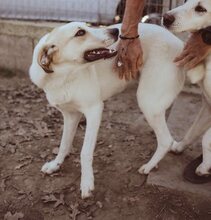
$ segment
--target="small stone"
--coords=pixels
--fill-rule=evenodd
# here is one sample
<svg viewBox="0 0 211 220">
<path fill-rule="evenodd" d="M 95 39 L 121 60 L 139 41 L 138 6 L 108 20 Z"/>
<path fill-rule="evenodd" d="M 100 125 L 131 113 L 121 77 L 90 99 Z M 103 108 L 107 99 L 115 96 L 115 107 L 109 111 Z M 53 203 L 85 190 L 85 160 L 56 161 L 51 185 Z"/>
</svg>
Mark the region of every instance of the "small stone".
<svg viewBox="0 0 211 220">
<path fill-rule="evenodd" d="M 96 204 L 101 210 L 103 207 L 103 206 L 102 202 L 98 201 L 97 200 Z"/>
<path fill-rule="evenodd" d="M 16 152 L 16 148 L 18 148 L 14 145 L 9 144 L 7 147 L 8 151 L 13 154 Z"/>
</svg>

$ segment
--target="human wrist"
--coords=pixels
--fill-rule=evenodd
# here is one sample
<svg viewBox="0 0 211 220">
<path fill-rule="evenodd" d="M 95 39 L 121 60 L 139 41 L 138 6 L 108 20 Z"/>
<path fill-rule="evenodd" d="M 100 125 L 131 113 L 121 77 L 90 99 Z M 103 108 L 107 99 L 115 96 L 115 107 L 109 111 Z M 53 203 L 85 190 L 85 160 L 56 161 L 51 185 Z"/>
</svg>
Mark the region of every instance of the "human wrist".
<svg viewBox="0 0 211 220">
<path fill-rule="evenodd" d="M 123 27 L 121 31 L 121 35 L 125 37 L 132 38 L 138 35 L 138 27 L 126 27 L 128 28 L 124 27 L 126 28 Z"/>
<path fill-rule="evenodd" d="M 133 37 L 138 35 L 138 26 L 143 12 L 145 0 L 127 0 L 126 2 L 126 6 L 125 13 L 123 19 L 121 31 L 122 32 L 121 34 L 126 37 Z"/>
</svg>

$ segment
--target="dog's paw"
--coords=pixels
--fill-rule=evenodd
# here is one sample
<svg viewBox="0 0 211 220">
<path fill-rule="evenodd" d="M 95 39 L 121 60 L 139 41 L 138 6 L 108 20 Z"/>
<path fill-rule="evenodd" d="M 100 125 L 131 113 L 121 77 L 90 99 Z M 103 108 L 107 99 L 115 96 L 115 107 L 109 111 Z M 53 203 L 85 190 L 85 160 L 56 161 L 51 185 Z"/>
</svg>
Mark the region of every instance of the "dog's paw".
<svg viewBox="0 0 211 220">
<path fill-rule="evenodd" d="M 158 165 L 154 166 L 152 166 L 147 163 L 147 164 L 142 165 L 139 169 L 138 171 L 141 175 L 142 174 L 148 175 L 153 168 L 154 168 L 158 169 Z"/>
<path fill-rule="evenodd" d="M 210 171 L 210 167 L 205 165 L 206 164 L 201 163 L 197 168 L 195 172 L 198 176 L 203 176 L 210 175 L 211 174 Z"/>
<path fill-rule="evenodd" d="M 81 188 L 80 186 L 81 190 L 81 195 L 82 199 L 84 199 L 92 196 L 92 192 L 94 189 L 94 180 L 92 179 L 88 180 L 81 181 Z"/>
<path fill-rule="evenodd" d="M 61 165 L 61 164 L 54 160 L 51 160 L 53 161 L 48 162 L 43 165 L 41 170 L 42 172 L 47 174 L 51 174 L 56 171 L 59 170 L 59 169 Z"/>
<path fill-rule="evenodd" d="M 179 154 L 183 153 L 184 149 L 184 147 L 182 143 L 183 142 L 178 142 L 174 141 L 171 147 L 171 152 L 175 154 Z"/>
</svg>

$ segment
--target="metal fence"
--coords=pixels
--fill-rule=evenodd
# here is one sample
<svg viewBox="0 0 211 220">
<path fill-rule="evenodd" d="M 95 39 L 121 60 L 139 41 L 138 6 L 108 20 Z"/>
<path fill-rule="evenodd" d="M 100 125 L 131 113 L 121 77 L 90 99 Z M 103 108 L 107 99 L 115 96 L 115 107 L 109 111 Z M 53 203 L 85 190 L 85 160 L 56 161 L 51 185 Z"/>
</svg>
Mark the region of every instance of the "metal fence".
<svg viewBox="0 0 211 220">
<path fill-rule="evenodd" d="M 63 21 L 83 21 L 97 23 L 112 23 L 115 15 L 115 10 L 119 1 L 120 0 L 0 0 L 0 18 L 10 19 L 33 20 L 40 20 Z"/>
<path fill-rule="evenodd" d="M 120 22 L 122 18 L 124 13 L 125 3 L 126 0 L 35 0 L 0 0 L 0 18 L 11 19 L 34 20 L 41 20 L 64 21 L 83 21 L 95 23 L 104 23 L 109 24 L 115 22 L 114 18 L 119 16 L 119 20 L 115 20 Z M 161 15 L 164 12 L 176 6 L 182 2 L 182 0 L 146 0 L 146 6 L 144 10 L 144 15 L 148 15 L 157 14 L 157 16 Z"/>
</svg>

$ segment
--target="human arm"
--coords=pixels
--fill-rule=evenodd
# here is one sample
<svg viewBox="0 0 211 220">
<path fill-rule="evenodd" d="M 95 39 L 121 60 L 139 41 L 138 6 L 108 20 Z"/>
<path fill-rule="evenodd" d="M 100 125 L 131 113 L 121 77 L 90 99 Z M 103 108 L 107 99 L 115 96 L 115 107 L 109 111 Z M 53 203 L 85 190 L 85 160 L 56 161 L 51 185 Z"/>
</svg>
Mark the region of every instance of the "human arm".
<svg viewBox="0 0 211 220">
<path fill-rule="evenodd" d="M 119 75 L 121 79 L 125 78 L 126 80 L 130 80 L 131 78 L 135 79 L 137 77 L 138 71 L 143 62 L 143 54 L 141 46 L 141 43 L 138 37 L 138 25 L 142 16 L 143 11 L 145 2 L 144 0 L 126 0 L 126 6 L 121 31 L 121 36 L 122 36 L 129 39 L 120 39 L 120 41 L 118 47 L 118 52 L 115 64 L 115 68 Z M 135 39 L 130 39 L 133 38 Z"/>
</svg>

